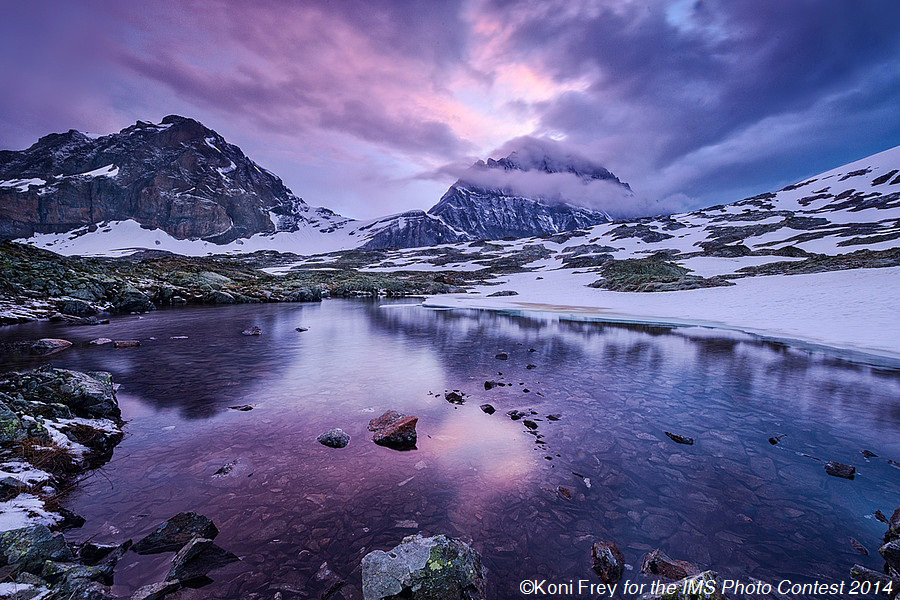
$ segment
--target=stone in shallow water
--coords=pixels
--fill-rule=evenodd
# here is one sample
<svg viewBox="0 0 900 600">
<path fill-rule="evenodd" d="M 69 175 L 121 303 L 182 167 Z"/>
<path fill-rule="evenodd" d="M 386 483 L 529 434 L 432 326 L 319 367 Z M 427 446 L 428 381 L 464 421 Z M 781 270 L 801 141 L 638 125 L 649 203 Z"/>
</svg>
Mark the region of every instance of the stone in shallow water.
<svg viewBox="0 0 900 600">
<path fill-rule="evenodd" d="M 133 348 L 140 347 L 141 343 L 139 340 L 117 340 L 113 343 L 115 348 Z"/>
<path fill-rule="evenodd" d="M 665 430 L 665 435 L 674 441 L 680 444 L 689 445 L 693 445 L 695 439 L 666 431 Z"/>
<path fill-rule="evenodd" d="M 178 581 L 164 581 L 144 586 L 135 591 L 130 600 L 160 600 L 165 596 L 178 590 L 181 586 Z"/>
<path fill-rule="evenodd" d="M 167 580 L 190 581 L 205 577 L 208 572 L 239 560 L 234 554 L 214 544 L 212 540 L 203 538 L 194 538 L 185 545 L 175 556 L 167 576 Z"/>
<path fill-rule="evenodd" d="M 494 414 L 496 410 L 491 404 L 487 403 L 480 405 L 480 408 L 484 413 L 489 414 Z"/>
<path fill-rule="evenodd" d="M 830 461 L 825 464 L 824 469 L 826 473 L 832 476 L 848 479 L 854 479 L 856 470 L 854 466 L 847 465 L 834 461 Z"/>
<path fill-rule="evenodd" d="M 176 515 L 159 525 L 147 536 L 135 544 L 133 548 L 135 552 L 142 555 L 176 551 L 195 538 L 214 539 L 218 534 L 218 530 L 211 520 L 204 516 L 191 512 L 184 512 Z"/>
<path fill-rule="evenodd" d="M 51 338 L 43 338 L 38 340 L 15 342 L 4 345 L 7 352 L 20 355 L 41 356 L 46 356 L 57 353 L 70 347 L 73 344 L 67 340 Z"/>
<path fill-rule="evenodd" d="M 417 439 L 416 425 L 419 417 L 411 416 L 404 416 L 380 429 L 373 434 L 373 440 L 376 444 L 400 450 L 407 449 L 411 449 L 415 447 Z"/>
<path fill-rule="evenodd" d="M 640 571 L 646 574 L 659 575 L 671 579 L 682 579 L 689 576 L 698 574 L 700 570 L 696 566 L 686 561 L 672 559 L 659 549 L 655 549 L 643 557 Z"/>
<path fill-rule="evenodd" d="M 495 356 L 496 359 L 503 360 L 507 360 L 509 357 L 508 353 L 502 352 L 501 353 L 497 353 Z"/>
<path fill-rule="evenodd" d="M 377 550 L 366 555 L 362 561 L 363 596 L 365 600 L 380 600 L 397 596 L 414 600 L 477 600 L 485 598 L 485 572 L 480 555 L 467 544 L 459 540 L 442 535 L 427 538 L 416 535 L 404 538 L 403 542 L 388 552 Z"/>
<path fill-rule="evenodd" d="M 593 544 L 591 551 L 591 560 L 593 569 L 604 583 L 615 583 L 619 581 L 624 572 L 624 558 L 620 550 L 614 542 L 598 541 Z"/>
<path fill-rule="evenodd" d="M 261 329 L 257 326 L 251 326 L 242 331 L 242 335 L 249 336 L 257 336 L 261 335 Z"/>
<path fill-rule="evenodd" d="M 377 431 L 395 422 L 404 416 L 400 412 L 389 410 L 379 416 L 369 421 L 368 427 L 369 431 Z"/>
<path fill-rule="evenodd" d="M 100 337 L 102 338 L 97 338 L 90 341 L 87 344 L 97 346 L 113 343 L 113 340 L 109 338 L 104 338 Z"/>
<path fill-rule="evenodd" d="M 323 445 L 334 448 L 345 448 L 349 443 L 351 437 L 339 428 L 335 428 L 320 434 L 317 438 L 318 442 Z"/>
</svg>

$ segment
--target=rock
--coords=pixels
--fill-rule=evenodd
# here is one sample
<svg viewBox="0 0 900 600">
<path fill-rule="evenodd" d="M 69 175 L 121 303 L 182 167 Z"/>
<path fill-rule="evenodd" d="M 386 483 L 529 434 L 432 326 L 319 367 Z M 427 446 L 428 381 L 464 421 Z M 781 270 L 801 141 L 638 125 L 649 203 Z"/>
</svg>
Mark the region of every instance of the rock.
<svg viewBox="0 0 900 600">
<path fill-rule="evenodd" d="M 503 290 L 501 291 L 495 292 L 487 295 L 487 297 L 497 297 L 514 296 L 518 295 L 518 292 L 511 290 Z"/>
<path fill-rule="evenodd" d="M 178 551 L 173 560 L 172 566 L 167 575 L 167 580 L 177 580 L 181 582 L 188 582 L 205 576 L 210 571 L 240 560 L 234 554 L 214 544 L 212 540 L 200 537 L 192 539 L 182 548 Z"/>
<path fill-rule="evenodd" d="M 165 596 L 179 590 L 181 586 L 177 580 L 171 580 L 160 582 L 141 587 L 133 593 L 130 600 L 160 600 Z"/>
<path fill-rule="evenodd" d="M 496 410 L 491 404 L 487 403 L 480 405 L 480 409 L 485 413 L 491 415 L 489 414 L 494 414 Z"/>
<path fill-rule="evenodd" d="M 321 564 L 319 569 L 313 578 L 325 588 L 319 596 L 320 600 L 327 600 L 333 596 L 344 586 L 346 582 L 332 571 L 326 561 Z"/>
<path fill-rule="evenodd" d="M 883 589 L 890 586 L 891 592 L 886 595 L 890 598 L 895 598 L 900 592 L 900 577 L 893 577 L 867 568 L 855 563 L 850 570 L 850 574 L 853 579 L 859 581 L 868 582 L 874 585 L 877 585 Z"/>
<path fill-rule="evenodd" d="M 546 416 L 546 417 L 548 421 L 558 421 L 562 418 L 560 414 L 550 414 Z"/>
<path fill-rule="evenodd" d="M 445 400 L 453 404 L 458 404 L 460 405 L 465 403 L 464 397 L 464 393 L 455 390 L 445 393 Z"/>
<path fill-rule="evenodd" d="M 538 424 L 532 420 L 526 419 L 524 421 L 523 419 L 523 424 L 529 429 L 534 430 L 538 428 Z"/>
<path fill-rule="evenodd" d="M 879 552 L 884 559 L 889 569 L 891 569 L 896 576 L 900 577 L 900 539 L 897 539 L 885 544 L 879 548 Z"/>
<path fill-rule="evenodd" d="M 887 517 L 880 510 L 876 509 L 874 512 L 874 517 L 879 521 L 885 524 L 889 524 L 890 523 Z"/>
<path fill-rule="evenodd" d="M 593 569 L 604 583 L 617 583 L 623 575 L 625 566 L 623 555 L 614 542 L 599 541 L 594 543 L 591 549 L 591 560 Z"/>
<path fill-rule="evenodd" d="M 496 359 L 501 360 L 507 360 L 509 357 L 508 353 L 502 352 L 501 353 L 497 353 L 495 356 Z"/>
<path fill-rule="evenodd" d="M 295 331 L 300 332 L 305 332 L 309 330 L 308 328 L 302 327 L 299 327 L 295 328 Z"/>
<path fill-rule="evenodd" d="M 856 469 L 852 466 L 833 461 L 830 461 L 825 464 L 824 469 L 826 473 L 832 476 L 848 479 L 854 479 Z"/>
<path fill-rule="evenodd" d="M 780 441 L 787 434 L 779 434 L 768 438 L 768 442 L 772 445 L 777 445 Z"/>
<path fill-rule="evenodd" d="M 369 421 L 368 428 L 369 431 L 377 431 L 395 422 L 404 416 L 400 413 L 392 410 L 388 410 L 380 416 Z"/>
<path fill-rule="evenodd" d="M 558 486 L 557 491 L 562 497 L 568 500 L 571 500 L 573 496 L 572 490 L 566 487 L 562 486 Z"/>
<path fill-rule="evenodd" d="M 133 288 L 127 289 L 114 300 L 112 305 L 114 311 L 126 313 L 139 313 L 153 311 L 156 307 L 147 295 Z"/>
<path fill-rule="evenodd" d="M 37 575 L 41 573 L 45 561 L 59 561 L 66 562 L 74 560 L 74 556 L 63 535 L 59 533 L 54 534 L 45 525 L 36 526 L 7 531 L 0 533 L 0 553 L 5 559 L 5 563 L 13 567 L 18 571 L 26 571 Z"/>
<path fill-rule="evenodd" d="M 372 439 L 376 444 L 400 450 L 411 449 L 416 446 L 417 439 L 416 426 L 419 417 L 411 416 L 403 416 L 375 432 Z"/>
<path fill-rule="evenodd" d="M 858 541 L 855 538 L 851 537 L 849 539 L 850 546 L 861 555 L 868 556 L 868 550 Z"/>
<path fill-rule="evenodd" d="M 528 413 L 522 411 L 516 410 L 511 410 L 506 413 L 513 420 L 519 420 L 528 415 Z"/>
<path fill-rule="evenodd" d="M 261 335 L 261 329 L 257 326 L 251 326 L 242 331 L 242 335 L 249 336 L 257 336 Z"/>
<path fill-rule="evenodd" d="M 254 409 L 255 405 L 251 404 L 246 404 L 242 405 L 228 406 L 229 409 L 244 412 L 246 412 Z"/>
<path fill-rule="evenodd" d="M 497 386 L 498 382 L 491 380 L 484 382 L 484 389 L 486 390 L 490 390 Z"/>
<path fill-rule="evenodd" d="M 73 345 L 67 340 L 51 338 L 43 338 L 37 340 L 13 342 L 8 344 L 4 344 L 2 349 L 11 354 L 34 356 L 47 356 L 64 350 Z"/>
<path fill-rule="evenodd" d="M 397 546 L 388 552 L 376 550 L 369 553 L 362 559 L 363 600 L 377 600 L 400 597 L 416 600 L 483 600 L 485 596 L 485 571 L 478 553 L 462 541 L 442 535 L 427 538 L 417 535 L 407 537 Z"/>
<path fill-rule="evenodd" d="M 213 290 L 204 295 L 203 302 L 209 304 L 234 304 L 236 300 L 234 295 L 228 292 L 221 290 Z"/>
<path fill-rule="evenodd" d="M 689 445 L 694 445 L 694 439 L 689 437 L 684 436 L 665 431 L 665 435 L 674 441 L 680 444 Z"/>
<path fill-rule="evenodd" d="M 137 553 L 142 555 L 176 551 L 195 538 L 214 539 L 218 534 L 218 530 L 211 520 L 204 516 L 191 512 L 182 512 L 165 521 L 158 526 L 148 535 L 134 545 L 133 550 Z"/>
<path fill-rule="evenodd" d="M 538 365 L 531 364 L 527 364 L 525 369 L 532 370 L 538 367 L 536 366 Z"/>
<path fill-rule="evenodd" d="M 334 448 L 345 448 L 349 443 L 351 437 L 341 429 L 335 428 L 323 433 L 316 438 L 318 442 L 323 445 Z"/>
<path fill-rule="evenodd" d="M 89 345 L 98 346 L 113 343 L 113 340 L 109 338 L 104 338 L 100 337 L 102 338 L 97 338 L 88 342 Z"/>
<path fill-rule="evenodd" d="M 884 537 L 884 542 L 889 542 L 900 538 L 900 507 L 897 507 L 888 521 L 889 528 Z"/>
<path fill-rule="evenodd" d="M 58 404 L 66 406 L 78 417 L 96 419 L 110 419 L 121 425 L 121 413 L 118 406 L 110 374 L 103 372 L 92 372 L 86 373 L 49 367 L 42 367 L 31 371 L 7 373 L 0 376 L 0 392 L 16 397 L 20 397 L 27 402 L 37 402 L 47 404 Z"/>
<path fill-rule="evenodd" d="M 643 557 L 640 571 L 646 574 L 659 575 L 671 579 L 682 579 L 689 576 L 698 574 L 700 571 L 698 567 L 686 561 L 676 560 L 669 557 L 659 549 L 655 549 Z"/>
<path fill-rule="evenodd" d="M 53 595 L 47 598 L 58 598 L 66 600 L 116 600 L 116 596 L 112 595 L 108 589 L 101 582 L 75 577 L 65 579 L 53 588 Z"/>
<path fill-rule="evenodd" d="M 83 564 L 90 565 L 96 565 L 106 558 L 111 556 L 114 552 L 124 554 L 132 545 L 131 539 L 121 544 L 98 544 L 91 542 L 86 542 L 78 547 L 78 558 Z"/>
<path fill-rule="evenodd" d="M 878 457 L 878 455 L 870 450 L 864 449 L 859 452 L 866 458 L 873 458 Z"/>
<path fill-rule="evenodd" d="M 99 318 L 95 316 L 90 316 L 77 319 L 70 322 L 70 325 L 77 326 L 95 326 L 100 325 L 109 324 L 109 319 L 105 318 Z"/>
<path fill-rule="evenodd" d="M 56 302 L 55 307 L 61 313 L 78 317 L 89 317 L 97 314 L 99 311 L 87 301 L 75 298 L 64 298 Z"/>
<path fill-rule="evenodd" d="M 118 340 L 114 341 L 114 348 L 133 348 L 140 347 L 141 343 L 139 340 Z"/>
<path fill-rule="evenodd" d="M 642 595 L 640 600 L 727 600 L 721 590 L 721 585 L 718 580 L 718 574 L 713 571 L 705 571 L 701 573 L 683 578 L 679 581 L 667 587 L 665 591 Z"/>
</svg>

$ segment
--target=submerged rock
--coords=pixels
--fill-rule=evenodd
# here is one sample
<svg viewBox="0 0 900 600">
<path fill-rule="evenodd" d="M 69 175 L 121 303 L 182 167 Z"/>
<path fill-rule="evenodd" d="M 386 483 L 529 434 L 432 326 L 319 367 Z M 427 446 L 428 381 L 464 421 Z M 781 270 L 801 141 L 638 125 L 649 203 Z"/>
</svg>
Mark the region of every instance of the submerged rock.
<svg viewBox="0 0 900 600">
<path fill-rule="evenodd" d="M 484 389 L 486 390 L 490 390 L 499 385 L 497 381 L 489 380 L 484 382 Z"/>
<path fill-rule="evenodd" d="M 501 353 L 497 353 L 495 356 L 496 359 L 501 360 L 507 360 L 509 357 L 508 353 L 502 352 Z"/>
<path fill-rule="evenodd" d="M 242 335 L 249 336 L 257 336 L 261 335 L 261 331 L 260 327 L 256 326 L 251 326 L 242 331 Z"/>
<path fill-rule="evenodd" d="M 694 439 L 690 437 L 684 436 L 666 431 L 665 430 L 665 435 L 677 443 L 687 445 L 694 445 Z"/>
<path fill-rule="evenodd" d="M 320 434 L 317 438 L 318 442 L 323 445 L 334 448 L 343 448 L 347 446 L 351 438 L 341 428 L 335 428 Z"/>
<path fill-rule="evenodd" d="M 246 404 L 242 405 L 238 405 L 232 406 L 227 407 L 232 410 L 244 412 L 250 411 L 254 409 L 256 405 L 250 404 Z"/>
<path fill-rule="evenodd" d="M 145 555 L 179 550 L 194 538 L 214 539 L 218 534 L 218 530 L 211 520 L 204 516 L 193 512 L 182 512 L 165 521 L 156 527 L 153 532 L 134 544 L 133 549 L 137 554 Z"/>
<path fill-rule="evenodd" d="M 591 549 L 591 560 L 593 569 L 604 583 L 615 583 L 619 581 L 625 571 L 624 558 L 620 550 L 614 542 L 599 541 L 594 543 Z"/>
<path fill-rule="evenodd" d="M 417 535 L 407 537 L 397 546 L 388 552 L 376 550 L 367 554 L 362 560 L 363 600 L 378 600 L 399 597 L 415 600 L 483 600 L 485 596 L 485 571 L 479 554 L 467 544 L 460 540 L 441 535 L 426 537 Z"/>
<path fill-rule="evenodd" d="M 685 561 L 672 559 L 659 549 L 655 549 L 643 557 L 640 571 L 646 574 L 659 575 L 671 579 L 682 579 L 689 576 L 698 574 L 700 570 L 697 566 Z"/>
<path fill-rule="evenodd" d="M 834 461 L 830 461 L 825 464 L 824 469 L 826 473 L 832 476 L 848 479 L 854 479 L 856 470 L 854 466 L 847 465 Z"/>
<path fill-rule="evenodd" d="M 115 348 L 133 348 L 140 347 L 141 343 L 139 340 L 117 340 L 113 343 Z"/>
<path fill-rule="evenodd" d="M 192 581 L 205 576 L 210 571 L 240 560 L 237 556 L 213 543 L 212 539 L 200 538 L 194 538 L 178 551 L 173 560 L 172 566 L 167 575 L 167 580 L 176 580 L 182 582 Z"/>
</svg>

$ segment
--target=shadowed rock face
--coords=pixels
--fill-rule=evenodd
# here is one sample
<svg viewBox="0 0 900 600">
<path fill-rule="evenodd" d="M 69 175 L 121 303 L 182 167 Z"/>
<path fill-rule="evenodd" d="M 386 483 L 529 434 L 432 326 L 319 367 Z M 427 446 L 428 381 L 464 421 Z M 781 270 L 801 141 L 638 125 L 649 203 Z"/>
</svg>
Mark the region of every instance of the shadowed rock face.
<svg viewBox="0 0 900 600">
<path fill-rule="evenodd" d="M 25 151 L 0 151 L 0 237 L 26 237 L 38 233 L 62 232 L 113 220 L 134 219 L 143 226 L 162 229 L 178 239 L 201 239 L 222 243 L 261 232 L 296 229 L 300 223 L 326 228 L 343 219 L 326 209 L 312 209 L 285 187 L 280 179 L 252 162 L 239 148 L 193 119 L 168 115 L 159 125 L 140 121 L 118 133 L 96 138 L 74 130 L 45 136 Z"/>
</svg>

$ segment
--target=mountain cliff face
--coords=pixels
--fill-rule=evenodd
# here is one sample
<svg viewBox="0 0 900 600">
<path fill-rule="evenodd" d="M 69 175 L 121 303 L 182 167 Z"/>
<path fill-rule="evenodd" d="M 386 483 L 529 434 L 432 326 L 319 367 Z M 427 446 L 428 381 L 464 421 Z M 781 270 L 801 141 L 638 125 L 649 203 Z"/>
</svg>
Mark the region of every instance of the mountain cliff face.
<svg viewBox="0 0 900 600">
<path fill-rule="evenodd" d="M 239 148 L 193 119 L 168 115 L 160 124 L 140 122 L 111 135 L 95 137 L 73 130 L 45 136 L 25 151 L 0 151 L 0 237 L 28 237 L 38 233 L 64 232 L 108 221 L 132 219 L 145 228 L 162 230 L 177 239 L 199 239 L 223 244 L 261 232 L 290 231 L 305 225 L 329 232 L 347 220 L 326 209 L 310 207 L 287 188 L 278 177 L 256 165 Z"/>
<path fill-rule="evenodd" d="M 607 170 L 578 157 L 555 157 L 545 153 L 514 152 L 507 157 L 497 160 L 479 161 L 471 168 L 469 177 L 458 180 L 428 212 L 456 230 L 467 233 L 472 239 L 488 239 L 542 235 L 583 228 L 612 220 L 608 214 L 571 204 L 562 191 L 550 196 L 537 192 L 526 195 L 510 183 L 523 174 L 554 175 L 565 174 L 582 183 L 607 182 L 623 191 L 630 191 L 629 187 Z"/>
</svg>

